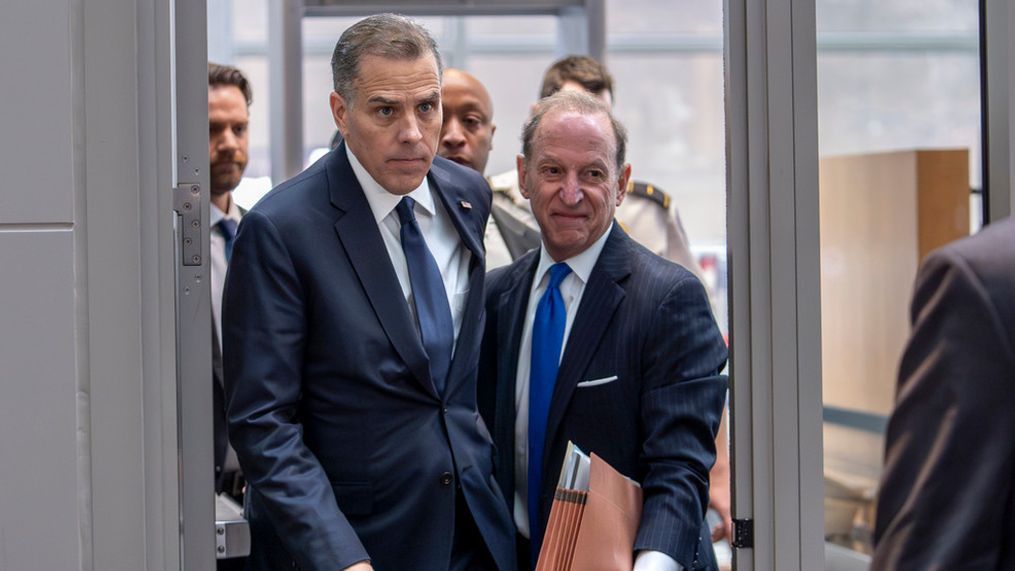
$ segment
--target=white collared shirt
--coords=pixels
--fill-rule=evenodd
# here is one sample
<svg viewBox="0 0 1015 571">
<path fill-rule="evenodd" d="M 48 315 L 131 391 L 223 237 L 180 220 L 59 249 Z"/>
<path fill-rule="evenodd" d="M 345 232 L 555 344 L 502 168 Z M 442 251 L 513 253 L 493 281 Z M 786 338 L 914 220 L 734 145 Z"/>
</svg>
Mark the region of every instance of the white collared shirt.
<svg viewBox="0 0 1015 571">
<path fill-rule="evenodd" d="M 211 301 L 214 325 L 220 349 L 222 336 L 221 320 L 223 289 L 228 266 L 225 254 L 225 239 L 221 230 L 217 225 L 222 219 L 227 218 L 239 223 L 241 219 L 241 213 L 235 201 L 230 197 L 228 212 L 223 213 L 215 204 L 210 204 L 210 231 L 209 235 L 210 255 L 210 283 L 212 295 Z"/>
<path fill-rule="evenodd" d="M 516 416 L 515 429 L 515 477 L 514 520 L 519 534 L 529 539 L 530 531 L 527 505 L 528 485 L 528 419 L 529 385 L 531 362 L 532 329 L 537 306 L 548 285 L 550 267 L 556 263 L 545 250 L 545 245 L 541 245 L 540 257 L 531 287 L 519 351 L 515 391 Z M 583 252 L 564 261 L 572 270 L 561 283 L 560 290 L 566 309 L 566 319 L 560 358 L 564 355 L 571 330 L 588 281 L 613 227 L 612 223 L 600 238 Z M 634 571 L 682 571 L 683 567 L 668 555 L 655 551 L 639 551 L 636 558 Z M 552 474 L 544 474 L 544 478 L 557 476 Z"/>
<path fill-rule="evenodd" d="M 420 186 L 406 195 L 412 198 L 416 203 L 414 211 L 420 230 L 442 276 L 454 324 L 454 333 L 456 342 L 460 331 L 468 289 L 468 271 L 471 253 L 462 241 L 449 215 L 440 201 L 436 200 L 429 187 L 428 180 L 425 176 Z M 401 244 L 399 218 L 395 209 L 403 196 L 390 193 L 374 180 L 346 145 L 346 151 L 349 161 L 368 202 L 377 224 L 414 322 L 416 313 L 407 263 Z"/>
<path fill-rule="evenodd" d="M 538 302 L 545 292 L 548 285 L 550 267 L 556 263 L 545 249 L 545 245 L 541 245 L 539 262 L 531 286 L 519 351 L 515 391 L 516 416 L 515 429 L 515 480 L 514 519 L 519 533 L 526 538 L 530 537 L 529 520 L 527 508 L 528 474 L 528 431 L 529 385 L 531 364 L 532 327 Z M 562 358 L 567 346 L 567 342 L 585 287 L 612 228 L 612 224 L 601 237 L 583 252 L 564 261 L 572 270 L 563 280 L 559 288 L 567 311 L 560 358 Z M 544 477 L 557 477 L 554 475 L 544 475 Z"/>
</svg>

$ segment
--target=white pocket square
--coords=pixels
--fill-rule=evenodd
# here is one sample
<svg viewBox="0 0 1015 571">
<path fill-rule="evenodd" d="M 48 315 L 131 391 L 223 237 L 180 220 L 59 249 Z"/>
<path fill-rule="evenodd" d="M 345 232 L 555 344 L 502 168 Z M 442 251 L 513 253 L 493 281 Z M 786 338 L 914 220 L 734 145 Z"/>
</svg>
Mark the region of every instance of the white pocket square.
<svg viewBox="0 0 1015 571">
<path fill-rule="evenodd" d="M 617 380 L 618 378 L 616 375 L 608 377 L 580 382 L 575 386 L 578 388 L 584 388 L 597 386 L 609 383 Z"/>
</svg>

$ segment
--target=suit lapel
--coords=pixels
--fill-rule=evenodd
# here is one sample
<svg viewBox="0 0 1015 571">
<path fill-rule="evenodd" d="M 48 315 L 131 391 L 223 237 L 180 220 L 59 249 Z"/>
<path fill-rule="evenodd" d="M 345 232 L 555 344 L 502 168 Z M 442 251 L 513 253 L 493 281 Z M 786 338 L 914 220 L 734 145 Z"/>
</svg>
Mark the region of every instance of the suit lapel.
<svg viewBox="0 0 1015 571">
<path fill-rule="evenodd" d="M 371 209 L 348 161 L 344 143 L 330 155 L 327 171 L 329 191 L 332 203 L 340 212 L 335 228 L 361 284 L 380 323 L 392 345 L 405 362 L 414 376 L 428 393 L 438 399 L 430 373 L 428 360 L 403 297 L 402 291 Z"/>
<path fill-rule="evenodd" d="M 497 303 L 497 349 L 494 441 L 509 444 L 500 448 L 501 466 L 509 467 L 513 465 L 515 443 L 516 401 L 515 397 L 520 345 L 533 276 L 539 260 L 539 251 L 535 250 L 519 259 L 511 268 L 505 277 L 507 284 Z M 502 491 L 509 500 L 514 494 L 514 470 L 502 468 L 500 480 Z"/>
<path fill-rule="evenodd" d="M 471 253 L 468 275 L 469 292 L 467 297 L 453 359 L 449 370 L 446 391 L 454 390 L 458 385 L 457 380 L 464 374 L 471 370 L 476 358 L 474 350 L 479 350 L 475 338 L 482 333 L 478 325 L 483 309 L 483 279 L 485 271 L 484 253 L 479 238 L 481 234 L 482 222 L 477 220 L 481 217 L 468 205 L 463 189 L 452 181 L 449 173 L 435 161 L 428 176 L 431 193 L 440 201 L 451 220 L 462 241 Z M 452 297 L 456 292 L 448 292 Z"/>
<path fill-rule="evenodd" d="M 440 200 L 451 219 L 463 242 L 472 254 L 473 263 L 485 268 L 485 256 L 481 241 L 485 223 L 473 209 L 463 188 L 454 182 L 449 172 L 435 159 L 428 177 L 432 192 Z"/>
<path fill-rule="evenodd" d="M 565 348 L 552 398 L 548 417 L 543 465 L 549 465 L 552 443 L 577 384 L 595 353 L 611 319 L 626 294 L 619 282 L 630 274 L 630 265 L 628 261 L 629 239 L 616 223 L 594 267 L 587 284 Z"/>
</svg>

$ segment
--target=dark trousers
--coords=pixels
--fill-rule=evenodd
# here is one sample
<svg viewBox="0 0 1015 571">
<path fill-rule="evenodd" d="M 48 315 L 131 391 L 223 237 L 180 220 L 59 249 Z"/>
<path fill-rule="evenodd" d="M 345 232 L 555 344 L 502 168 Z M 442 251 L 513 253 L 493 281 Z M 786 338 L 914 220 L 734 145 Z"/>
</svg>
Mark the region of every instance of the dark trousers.
<svg viewBox="0 0 1015 571">
<path fill-rule="evenodd" d="M 496 571 L 497 568 L 469 510 L 464 497 L 459 489 L 455 499 L 455 525 L 452 548 L 450 571 Z"/>
<path fill-rule="evenodd" d="M 532 557 L 530 540 L 516 533 L 516 548 L 518 571 L 531 571 L 534 567 L 534 560 Z"/>
</svg>

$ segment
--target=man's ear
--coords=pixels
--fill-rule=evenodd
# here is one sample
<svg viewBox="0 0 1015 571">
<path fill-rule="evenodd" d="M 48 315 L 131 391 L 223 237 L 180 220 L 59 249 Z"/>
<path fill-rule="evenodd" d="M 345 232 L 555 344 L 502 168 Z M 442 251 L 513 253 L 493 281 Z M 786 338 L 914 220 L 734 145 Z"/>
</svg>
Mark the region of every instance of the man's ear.
<svg viewBox="0 0 1015 571">
<path fill-rule="evenodd" d="M 490 144 L 489 146 L 491 151 L 493 148 L 493 141 L 496 130 L 496 126 L 495 124 L 491 124 Z"/>
<path fill-rule="evenodd" d="M 329 96 L 329 102 L 335 124 L 339 131 L 342 133 L 343 137 L 347 137 L 347 119 L 348 107 L 343 97 L 335 91 L 332 91 Z"/>
<path fill-rule="evenodd" d="M 516 165 L 519 185 L 519 189 L 523 197 L 530 199 L 529 193 L 526 187 L 525 171 L 526 167 L 525 159 L 524 155 L 519 154 L 516 158 Z"/>
<path fill-rule="evenodd" d="M 618 208 L 625 198 L 631 174 L 631 164 L 625 164 L 621 170 L 620 176 L 618 178 L 618 188 L 616 204 Z"/>
</svg>

